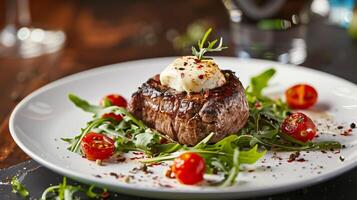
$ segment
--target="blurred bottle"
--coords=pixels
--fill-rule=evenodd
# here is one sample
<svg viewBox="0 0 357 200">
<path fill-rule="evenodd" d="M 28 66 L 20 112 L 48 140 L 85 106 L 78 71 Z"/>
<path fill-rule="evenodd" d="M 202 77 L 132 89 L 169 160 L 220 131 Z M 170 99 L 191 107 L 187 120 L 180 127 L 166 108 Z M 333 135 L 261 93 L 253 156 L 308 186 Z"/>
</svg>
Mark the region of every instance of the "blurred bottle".
<svg viewBox="0 0 357 200">
<path fill-rule="evenodd" d="M 226 0 L 222 0 L 229 13 L 231 20 L 231 25 L 237 56 L 243 58 L 260 58 L 279 61 L 285 63 L 299 64 L 305 61 L 306 55 L 306 45 L 305 41 L 306 29 L 306 25 L 309 20 L 309 15 L 311 0 Z"/>
</svg>

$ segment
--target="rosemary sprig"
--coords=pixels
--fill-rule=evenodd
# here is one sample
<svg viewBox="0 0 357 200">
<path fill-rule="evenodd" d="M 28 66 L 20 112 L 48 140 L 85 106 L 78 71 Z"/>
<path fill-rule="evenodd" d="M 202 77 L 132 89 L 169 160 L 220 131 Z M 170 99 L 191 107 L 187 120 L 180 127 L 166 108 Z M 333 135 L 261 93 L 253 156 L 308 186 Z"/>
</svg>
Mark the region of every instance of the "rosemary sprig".
<svg viewBox="0 0 357 200">
<path fill-rule="evenodd" d="M 192 54 L 198 58 L 199 60 L 204 59 L 204 54 L 208 52 L 212 52 L 221 51 L 224 49 L 229 48 L 224 46 L 223 45 L 223 41 L 222 37 L 220 38 L 219 43 L 216 47 L 213 47 L 217 44 L 218 40 L 219 39 L 216 39 L 212 41 L 207 41 L 208 45 L 209 46 L 205 47 L 204 46 L 209 35 L 212 31 L 212 28 L 209 28 L 204 35 L 202 39 L 198 41 L 198 51 L 193 45 L 192 50 Z"/>
</svg>

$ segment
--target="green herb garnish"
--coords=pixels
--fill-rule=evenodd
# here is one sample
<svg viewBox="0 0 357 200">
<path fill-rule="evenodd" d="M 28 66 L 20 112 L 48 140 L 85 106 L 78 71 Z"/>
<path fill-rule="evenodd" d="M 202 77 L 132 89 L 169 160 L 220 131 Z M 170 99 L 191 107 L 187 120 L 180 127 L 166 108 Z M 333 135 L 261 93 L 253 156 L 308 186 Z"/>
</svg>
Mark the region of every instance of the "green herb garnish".
<svg viewBox="0 0 357 200">
<path fill-rule="evenodd" d="M 21 197 L 26 198 L 29 196 L 29 192 L 28 191 L 24 186 L 24 184 L 23 186 L 15 175 L 13 178 L 12 176 L 11 184 L 12 188 L 12 192 L 15 193 L 19 194 Z"/>
<path fill-rule="evenodd" d="M 218 41 L 218 39 L 216 39 L 212 41 L 207 41 L 208 44 L 207 47 L 204 47 L 205 44 L 208 37 L 212 31 L 212 28 L 209 28 L 205 33 L 202 39 L 198 41 L 198 50 L 194 47 L 192 47 L 192 54 L 198 58 L 199 60 L 204 59 L 204 54 L 208 52 L 214 52 L 221 51 L 224 49 L 229 48 L 223 46 L 223 41 L 222 37 L 221 37 L 217 46 L 215 47 L 214 47 Z"/>
</svg>

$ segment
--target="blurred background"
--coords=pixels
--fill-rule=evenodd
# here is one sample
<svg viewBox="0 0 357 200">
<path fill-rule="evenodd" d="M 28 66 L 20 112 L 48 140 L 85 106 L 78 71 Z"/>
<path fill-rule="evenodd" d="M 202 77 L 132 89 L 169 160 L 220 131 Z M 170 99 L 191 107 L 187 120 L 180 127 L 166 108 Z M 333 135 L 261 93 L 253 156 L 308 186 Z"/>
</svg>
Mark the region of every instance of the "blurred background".
<svg viewBox="0 0 357 200">
<path fill-rule="evenodd" d="M 173 56 L 190 54 L 191 46 L 195 44 L 208 27 L 213 27 L 216 36 L 223 36 L 224 42 L 228 49 L 215 55 L 265 59 L 305 66 L 331 73 L 357 83 L 357 11 L 355 0 L 192 0 L 130 0 L 124 1 L 104 0 L 0 0 L 0 118 L 1 122 L 0 133 L 0 168 L 7 167 L 25 160 L 29 159 L 13 142 L 8 131 L 8 118 L 12 109 L 24 97 L 34 90 L 52 81 L 73 73 L 100 66 L 124 61 L 155 57 Z"/>
</svg>

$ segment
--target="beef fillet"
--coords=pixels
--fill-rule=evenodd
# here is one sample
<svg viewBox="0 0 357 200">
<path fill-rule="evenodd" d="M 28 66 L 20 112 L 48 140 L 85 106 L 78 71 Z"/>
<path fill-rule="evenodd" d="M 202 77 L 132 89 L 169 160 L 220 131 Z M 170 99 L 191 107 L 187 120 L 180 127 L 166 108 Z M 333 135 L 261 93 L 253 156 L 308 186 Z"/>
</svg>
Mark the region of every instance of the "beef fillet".
<svg viewBox="0 0 357 200">
<path fill-rule="evenodd" d="M 235 133 L 241 129 L 247 121 L 249 114 L 249 109 L 243 86 L 233 72 L 222 70 L 227 82 L 223 86 L 199 93 L 193 93 L 179 92 L 166 86 L 161 85 L 159 75 L 154 76 L 141 86 L 132 96 L 128 109 L 134 116 L 140 119 L 150 127 L 155 129 L 160 132 L 165 134 L 174 140 L 182 144 L 191 145 L 196 144 L 212 132 L 216 133 L 209 142 L 217 142 L 230 134 Z"/>
</svg>

